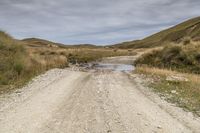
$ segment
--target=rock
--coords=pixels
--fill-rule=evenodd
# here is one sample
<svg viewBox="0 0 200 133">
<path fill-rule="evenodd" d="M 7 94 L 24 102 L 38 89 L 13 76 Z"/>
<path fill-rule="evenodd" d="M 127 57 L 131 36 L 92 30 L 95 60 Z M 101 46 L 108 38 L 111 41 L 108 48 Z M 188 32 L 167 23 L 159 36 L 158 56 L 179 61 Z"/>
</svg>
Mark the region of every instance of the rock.
<svg viewBox="0 0 200 133">
<path fill-rule="evenodd" d="M 172 94 L 176 94 L 178 92 L 176 90 L 172 90 L 171 92 Z"/>
<path fill-rule="evenodd" d="M 141 113 L 137 113 L 137 115 L 143 115 Z"/>
<path fill-rule="evenodd" d="M 170 75 L 172 76 L 167 76 L 166 80 L 169 81 L 176 81 L 174 82 L 178 81 L 182 81 L 185 82 L 190 81 L 188 79 L 180 75 Z"/>
<path fill-rule="evenodd" d="M 158 129 L 162 129 L 162 126 L 158 125 L 157 127 Z"/>
<path fill-rule="evenodd" d="M 107 133 L 111 133 L 113 131 L 109 130 L 108 129 Z"/>
</svg>

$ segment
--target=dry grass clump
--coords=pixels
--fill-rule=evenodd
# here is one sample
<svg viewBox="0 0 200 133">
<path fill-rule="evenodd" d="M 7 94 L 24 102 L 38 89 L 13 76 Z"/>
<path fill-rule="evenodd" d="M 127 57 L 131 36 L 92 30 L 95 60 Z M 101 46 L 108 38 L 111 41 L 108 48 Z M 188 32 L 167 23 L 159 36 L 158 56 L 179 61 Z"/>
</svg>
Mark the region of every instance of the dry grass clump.
<svg viewBox="0 0 200 133">
<path fill-rule="evenodd" d="M 200 83 L 199 80 L 200 82 L 200 75 L 188 73 L 182 73 L 180 72 L 167 69 L 163 69 L 154 67 L 143 66 L 141 67 L 137 67 L 137 72 L 140 72 L 144 74 L 158 75 L 159 76 L 166 77 L 170 75 L 177 75 L 185 77 L 189 79 L 189 81 L 197 83 Z"/>
<path fill-rule="evenodd" d="M 8 92 L 19 87 L 23 85 L 28 81 L 34 76 L 43 72 L 51 68 L 60 67 L 64 67 L 68 65 L 66 56 L 61 55 L 57 55 L 57 53 L 53 51 L 51 51 L 46 55 L 41 53 L 41 55 L 38 53 L 34 53 L 34 50 L 28 49 L 30 48 L 25 47 L 23 42 L 13 39 L 11 36 L 4 32 L 0 31 L 0 93 L 3 93 Z"/>
<path fill-rule="evenodd" d="M 21 80 L 24 76 L 26 72 L 27 73 L 29 71 L 27 63 L 27 54 L 23 46 L 19 44 L 19 42 L 15 40 L 10 36 L 7 33 L 0 31 L 0 91 L 2 91 L 9 87 L 12 84 L 22 84 L 19 82 L 24 82 Z"/>
</svg>

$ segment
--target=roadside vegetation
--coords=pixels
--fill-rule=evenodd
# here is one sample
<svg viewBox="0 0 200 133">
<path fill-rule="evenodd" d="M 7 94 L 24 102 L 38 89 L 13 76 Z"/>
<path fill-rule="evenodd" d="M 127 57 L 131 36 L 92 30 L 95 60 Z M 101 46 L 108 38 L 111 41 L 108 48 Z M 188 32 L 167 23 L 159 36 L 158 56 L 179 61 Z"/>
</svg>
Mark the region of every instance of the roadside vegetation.
<svg viewBox="0 0 200 133">
<path fill-rule="evenodd" d="M 138 65 L 147 65 L 153 67 L 165 68 L 182 72 L 186 72 L 191 73 L 200 74 L 200 42 L 198 41 L 192 41 L 188 39 L 178 44 L 171 44 L 167 46 L 160 50 L 153 50 L 152 52 L 145 54 L 138 59 L 136 60 L 135 64 Z"/>
<path fill-rule="evenodd" d="M 143 66 L 142 67 L 138 67 L 136 68 L 136 72 L 142 75 L 145 79 L 149 79 L 148 86 L 154 90 L 154 91 L 159 93 L 161 97 L 163 97 L 170 102 L 171 102 L 188 111 L 190 111 L 199 116 L 200 116 L 200 75 L 193 74 L 189 73 L 182 73 L 175 71 L 174 71 L 167 69 L 162 69 L 153 67 Z"/>
<path fill-rule="evenodd" d="M 3 92 L 13 88 L 16 85 L 20 85 L 22 84 L 32 76 L 34 72 L 31 72 L 31 68 L 30 65 L 31 63 L 24 47 L 18 43 L 19 42 L 15 40 L 10 36 L 4 32 L 0 32 L 0 90 L 2 94 Z"/>
<path fill-rule="evenodd" d="M 0 94 L 9 92 L 22 86 L 32 78 L 37 75 L 51 68 L 60 67 L 58 68 L 67 66 L 67 62 L 66 57 L 63 58 L 59 56 L 46 56 L 42 57 L 42 59 L 40 55 L 33 54 L 31 49 L 26 47 L 26 46 L 27 45 L 20 41 L 13 38 L 8 34 L 2 31 L 0 31 Z M 53 53 L 50 53 L 50 55 L 53 55 Z"/>
<path fill-rule="evenodd" d="M 195 41 L 189 38 L 185 38 L 181 43 L 175 44 L 171 44 L 160 49 L 154 50 L 143 55 L 136 60 L 135 64 L 137 67 L 136 72 L 143 75 L 148 79 L 151 79 L 148 85 L 152 88 L 162 96 L 166 98 L 169 102 L 175 103 L 179 106 L 187 110 L 191 111 L 200 116 L 200 59 L 200 41 Z"/>
</svg>

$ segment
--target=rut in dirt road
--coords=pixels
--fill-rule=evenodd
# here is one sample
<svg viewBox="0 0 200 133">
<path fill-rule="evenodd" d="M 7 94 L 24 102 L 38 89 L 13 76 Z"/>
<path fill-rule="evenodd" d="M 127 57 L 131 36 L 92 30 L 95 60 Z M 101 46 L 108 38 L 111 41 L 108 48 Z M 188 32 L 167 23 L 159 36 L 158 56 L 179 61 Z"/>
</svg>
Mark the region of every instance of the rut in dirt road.
<svg viewBox="0 0 200 133">
<path fill-rule="evenodd" d="M 158 98 L 153 96 L 150 92 L 143 88 L 137 77 L 131 77 L 128 73 L 105 70 L 83 72 L 77 71 L 55 69 L 57 70 L 52 70 L 32 83 L 28 88 L 22 89 L 20 95 L 15 95 L 8 97 L 1 97 L 1 101 L 4 99 L 4 101 L 0 103 L 1 107 L 0 111 L 0 133 L 112 133 L 149 133 L 153 132 L 164 133 L 181 133 L 200 132 L 200 120 L 187 115 L 187 112 L 181 112 L 174 107 L 162 101 Z"/>
</svg>

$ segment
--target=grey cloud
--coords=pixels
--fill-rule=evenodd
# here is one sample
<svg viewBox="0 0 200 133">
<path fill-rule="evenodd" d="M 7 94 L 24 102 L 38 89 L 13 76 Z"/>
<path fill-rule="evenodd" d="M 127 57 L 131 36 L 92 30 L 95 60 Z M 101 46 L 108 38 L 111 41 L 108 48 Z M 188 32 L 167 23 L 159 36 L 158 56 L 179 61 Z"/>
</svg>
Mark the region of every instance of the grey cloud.
<svg viewBox="0 0 200 133">
<path fill-rule="evenodd" d="M 171 26 L 190 18 L 198 16 L 200 13 L 200 1 L 198 0 L 148 0 L 87 0 L 37 0 L 0 0 L 0 28 L 10 33 L 14 36 L 20 39 L 27 37 L 38 37 L 68 44 L 80 43 L 84 43 L 107 44 L 130 40 L 139 39 L 163 29 Z"/>
</svg>

